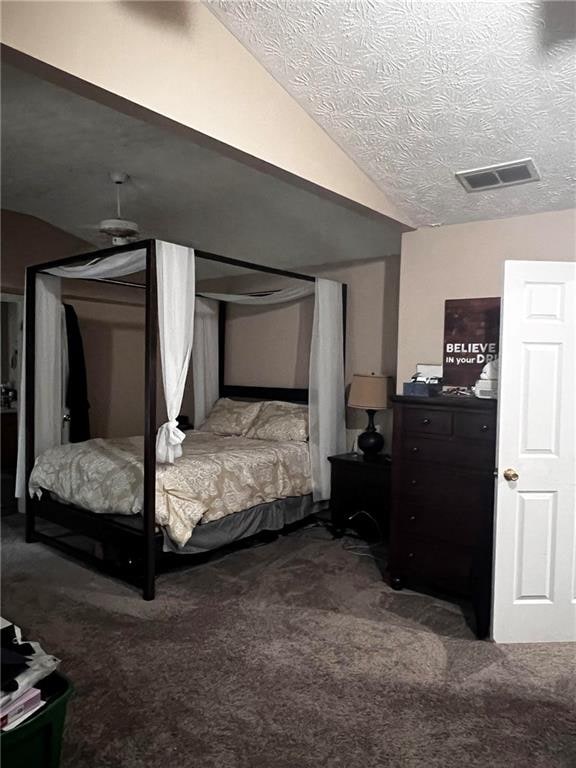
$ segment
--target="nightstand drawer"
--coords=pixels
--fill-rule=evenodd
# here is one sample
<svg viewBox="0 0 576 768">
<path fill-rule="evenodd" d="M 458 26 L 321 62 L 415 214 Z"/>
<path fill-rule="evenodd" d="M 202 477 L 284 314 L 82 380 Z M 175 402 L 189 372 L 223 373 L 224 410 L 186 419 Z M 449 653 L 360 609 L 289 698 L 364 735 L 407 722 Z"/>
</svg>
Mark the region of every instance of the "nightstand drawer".
<svg viewBox="0 0 576 768">
<path fill-rule="evenodd" d="M 456 413 L 454 416 L 454 435 L 458 437 L 472 439 L 478 439 L 494 443 L 496 436 L 496 418 L 495 414 L 489 413 L 485 414 L 481 413 Z"/>
<path fill-rule="evenodd" d="M 420 433 L 425 434 L 448 435 L 452 434 L 452 413 L 431 408 L 407 408 L 404 415 L 404 428 L 407 433 Z"/>
<path fill-rule="evenodd" d="M 402 456 L 404 460 L 430 462 L 479 469 L 491 469 L 494 465 L 494 445 L 488 442 L 479 443 L 462 440 L 436 440 L 432 438 L 425 438 L 407 435 L 402 445 Z"/>
<path fill-rule="evenodd" d="M 389 466 L 383 469 L 381 465 L 373 466 L 368 466 L 359 464 L 349 466 L 342 464 L 338 465 L 336 469 L 333 464 L 332 475 L 332 482 L 340 489 L 346 490 L 347 489 L 356 490 L 359 488 L 381 488 L 384 484 L 389 485 Z"/>
</svg>

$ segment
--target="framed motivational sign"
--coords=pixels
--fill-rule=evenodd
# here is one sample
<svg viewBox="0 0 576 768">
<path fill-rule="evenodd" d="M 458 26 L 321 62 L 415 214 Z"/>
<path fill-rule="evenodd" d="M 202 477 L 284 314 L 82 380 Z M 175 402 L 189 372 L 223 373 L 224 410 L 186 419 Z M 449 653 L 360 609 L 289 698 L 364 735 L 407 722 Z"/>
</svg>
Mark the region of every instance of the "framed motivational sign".
<svg viewBox="0 0 576 768">
<path fill-rule="evenodd" d="M 460 299 L 446 300 L 445 308 L 443 366 L 443 382 L 444 386 L 473 387 L 480 375 L 485 364 L 498 357 L 500 318 L 500 298 Z"/>
</svg>

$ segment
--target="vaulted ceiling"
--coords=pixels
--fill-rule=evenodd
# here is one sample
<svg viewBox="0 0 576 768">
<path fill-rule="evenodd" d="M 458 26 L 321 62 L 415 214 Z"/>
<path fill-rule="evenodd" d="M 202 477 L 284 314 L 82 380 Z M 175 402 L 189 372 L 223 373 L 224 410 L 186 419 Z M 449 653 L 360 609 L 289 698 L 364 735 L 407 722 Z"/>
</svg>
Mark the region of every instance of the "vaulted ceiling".
<svg viewBox="0 0 576 768">
<path fill-rule="evenodd" d="M 209 7 L 249 50 L 399 206 L 415 225 L 461 222 L 564 208 L 575 206 L 576 158 L 576 5 L 571 2 L 428 2 L 421 0 L 303 0 L 210 0 Z M 542 176 L 541 182 L 468 194 L 454 178 L 454 172 L 528 157 L 534 160 Z"/>
</svg>

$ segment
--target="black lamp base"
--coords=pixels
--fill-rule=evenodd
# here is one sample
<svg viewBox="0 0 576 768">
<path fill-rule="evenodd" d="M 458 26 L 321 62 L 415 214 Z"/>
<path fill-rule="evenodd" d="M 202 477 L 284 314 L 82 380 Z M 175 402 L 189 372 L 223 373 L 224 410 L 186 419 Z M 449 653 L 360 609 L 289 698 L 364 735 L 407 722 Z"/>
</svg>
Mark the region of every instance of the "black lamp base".
<svg viewBox="0 0 576 768">
<path fill-rule="evenodd" d="M 384 446 L 384 438 L 376 429 L 374 423 L 374 416 L 377 411 L 371 410 L 367 410 L 369 421 L 366 431 L 359 435 L 358 440 L 358 447 L 364 454 L 365 460 L 375 459 L 382 450 Z"/>
</svg>

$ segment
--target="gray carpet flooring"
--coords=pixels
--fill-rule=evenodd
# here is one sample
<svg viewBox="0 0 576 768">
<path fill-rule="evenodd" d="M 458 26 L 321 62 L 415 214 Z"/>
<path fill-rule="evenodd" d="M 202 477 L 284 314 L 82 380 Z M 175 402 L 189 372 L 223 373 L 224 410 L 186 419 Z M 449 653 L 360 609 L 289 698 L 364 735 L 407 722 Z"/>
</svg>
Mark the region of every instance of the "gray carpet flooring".
<svg viewBox="0 0 576 768">
<path fill-rule="evenodd" d="M 395 593 L 382 581 L 377 562 L 351 537 L 334 542 L 322 528 L 302 529 L 263 546 L 242 550 L 189 569 L 159 577 L 157 600 L 148 604 L 130 587 L 92 571 L 39 544 L 24 545 L 19 516 L 3 520 L 3 615 L 20 624 L 26 633 L 62 659 L 62 668 L 76 687 L 68 714 L 63 761 L 64 768 L 307 768 L 313 766 L 335 768 L 572 768 L 576 765 L 576 659 L 573 645 L 504 646 L 475 640 L 459 605 L 408 591 Z"/>
</svg>

